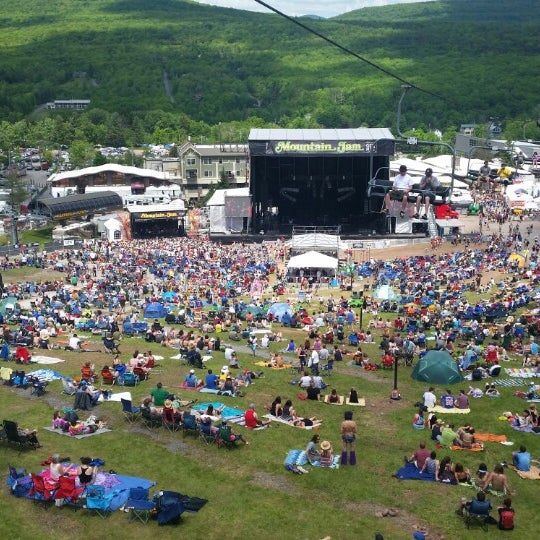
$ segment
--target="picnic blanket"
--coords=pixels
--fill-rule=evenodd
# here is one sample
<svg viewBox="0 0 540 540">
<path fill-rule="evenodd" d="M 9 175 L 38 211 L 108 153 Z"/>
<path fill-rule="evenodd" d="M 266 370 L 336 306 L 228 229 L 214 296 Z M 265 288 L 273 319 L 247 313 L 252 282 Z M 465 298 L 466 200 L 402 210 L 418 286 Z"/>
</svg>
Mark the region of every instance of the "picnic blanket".
<svg viewBox="0 0 540 540">
<path fill-rule="evenodd" d="M 30 363 L 44 364 L 54 364 L 64 362 L 65 360 L 59 358 L 37 355 L 33 355 L 29 358 Z"/>
<path fill-rule="evenodd" d="M 499 435 L 488 433 L 475 433 L 474 435 L 476 440 L 479 441 L 495 442 L 500 443 L 508 441 L 506 435 Z"/>
<path fill-rule="evenodd" d="M 360 406 L 365 407 L 366 405 L 366 403 L 365 398 L 358 398 L 358 402 L 356 403 L 352 403 L 350 402 L 348 396 L 345 401 L 346 404 L 352 406 Z"/>
<path fill-rule="evenodd" d="M 290 369 L 293 365 L 291 364 L 284 363 L 281 367 L 277 367 L 273 366 L 268 362 L 260 361 L 254 363 L 254 365 L 260 366 L 263 367 L 270 367 L 271 369 L 278 370 Z"/>
<path fill-rule="evenodd" d="M 186 390 L 196 391 L 200 391 L 203 387 L 205 385 L 201 384 L 195 387 L 189 386 L 187 385 L 185 381 L 184 382 L 178 385 L 175 385 L 176 388 L 180 388 Z"/>
<path fill-rule="evenodd" d="M 480 451 L 484 451 L 484 447 L 482 443 L 474 443 L 472 447 L 468 448 L 466 448 L 456 445 L 451 445 L 450 448 L 452 450 L 460 450 L 476 452 Z"/>
<path fill-rule="evenodd" d="M 529 471 L 521 471 L 512 466 L 509 468 L 512 468 L 522 479 L 539 480 L 540 478 L 540 469 L 539 467 L 535 465 L 531 465 L 531 466 Z"/>
<path fill-rule="evenodd" d="M 296 426 L 294 425 L 290 422 L 282 418 L 272 415 L 268 413 L 263 416 L 263 417 L 268 419 L 272 421 L 278 422 L 294 427 L 307 430 L 318 429 L 319 426 Z"/>
<path fill-rule="evenodd" d="M 285 466 L 291 465 L 302 466 L 308 464 L 307 456 L 304 450 L 294 449 L 289 451 L 284 462 Z M 312 466 L 331 469 L 335 469 L 339 468 L 340 456 L 337 454 L 333 456 L 333 461 L 331 465 L 327 467 L 322 467 L 319 461 L 311 463 Z"/>
<path fill-rule="evenodd" d="M 511 425 L 512 428 L 517 431 L 535 434 L 540 435 L 540 432 L 536 432 L 529 426 L 521 426 Z"/>
<path fill-rule="evenodd" d="M 47 369 L 41 369 L 25 374 L 29 377 L 37 378 L 41 382 L 49 382 L 55 380 L 62 379 L 63 375 L 53 370 Z"/>
<path fill-rule="evenodd" d="M 537 368 L 505 368 L 506 373 L 511 377 L 520 378 L 531 378 L 536 377 L 537 373 Z"/>
<path fill-rule="evenodd" d="M 453 408 L 446 408 L 439 405 L 436 405 L 436 406 L 428 409 L 428 412 L 430 412 L 442 414 L 468 414 L 470 413 L 470 409 L 460 409 L 455 407 Z"/>
<path fill-rule="evenodd" d="M 512 387 L 521 386 L 529 384 L 529 380 L 519 377 L 503 379 L 492 379 L 492 383 L 498 386 L 508 387 Z"/>
<path fill-rule="evenodd" d="M 221 408 L 224 408 L 221 412 L 221 417 L 228 420 L 237 417 L 243 418 L 244 414 L 244 411 L 236 408 L 225 406 L 224 403 L 218 402 L 207 402 L 191 406 L 196 412 L 205 411 L 211 404 L 216 412 Z"/>
<path fill-rule="evenodd" d="M 97 402 L 110 401 L 120 402 L 122 398 L 123 399 L 130 400 L 131 402 L 132 398 L 131 394 L 128 390 L 127 392 L 121 392 L 113 394 L 110 395 L 106 401 L 102 393 L 99 397 Z"/>
<path fill-rule="evenodd" d="M 426 472 L 420 473 L 419 469 L 412 463 L 407 463 L 404 467 L 400 468 L 396 473 L 391 476 L 401 480 L 413 480 L 430 481 L 435 482 L 435 478 L 434 474 L 430 474 Z"/>
<path fill-rule="evenodd" d="M 56 433 L 60 435 L 64 435 L 76 439 L 80 439 L 89 437 L 112 431 L 111 429 L 107 428 L 102 428 L 92 433 L 88 433 L 75 435 L 70 435 L 69 431 L 63 431 L 60 429 L 50 427 L 52 426 L 47 426 L 42 429 L 51 432 Z"/>
</svg>

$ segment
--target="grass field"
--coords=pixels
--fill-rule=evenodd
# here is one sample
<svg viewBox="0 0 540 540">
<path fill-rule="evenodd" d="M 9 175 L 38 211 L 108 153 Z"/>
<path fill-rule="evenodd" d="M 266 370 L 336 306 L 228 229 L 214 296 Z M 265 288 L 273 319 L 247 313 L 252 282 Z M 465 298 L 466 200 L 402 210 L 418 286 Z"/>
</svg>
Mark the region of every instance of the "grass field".
<svg viewBox="0 0 540 540">
<path fill-rule="evenodd" d="M 460 498 L 473 496 L 473 489 L 425 482 L 395 480 L 392 475 L 402 464 L 403 455 L 414 452 L 421 440 L 428 439 L 428 448 L 433 449 L 428 433 L 412 429 L 415 406 L 427 386 L 410 378 L 411 367 L 399 368 L 399 387 L 404 399 L 398 402 L 388 399 L 394 382 L 392 370 L 369 372 L 346 365 L 347 360 L 336 365 L 328 384 L 345 395 L 353 385 L 366 400 L 366 407 L 352 409 L 359 428 L 357 443 L 358 465 L 335 470 L 315 469 L 305 476 L 292 475 L 283 468 L 283 461 L 289 449 L 305 447 L 313 432 L 276 424 L 263 431 L 248 432 L 245 428 L 235 428 L 247 437 L 251 445 L 230 450 L 204 446 L 201 441 L 179 433 L 171 434 L 161 428 L 150 431 L 140 424 L 130 425 L 122 418 L 120 403 L 108 402 L 99 405 L 95 413 L 107 420 L 113 432 L 76 441 L 40 429 L 41 450 L 20 453 L 3 442 L 0 446 L 0 470 L 5 480 L 8 462 L 31 471 L 40 471 L 40 462 L 55 452 L 72 457 L 74 462 L 84 455 L 105 459 L 105 469 L 157 481 L 156 490 L 167 489 L 209 499 L 209 503 L 197 514 L 185 514 L 181 525 L 159 531 L 192 539 L 247 538 L 317 539 L 329 536 L 335 539 L 371 539 L 378 530 L 389 540 L 411 538 L 414 525 L 427 526 L 430 538 L 475 538 L 483 533 L 477 527 L 468 531 L 454 512 Z M 1 528 L 13 538 L 73 539 L 74 534 L 90 538 L 146 538 L 158 524 L 128 523 L 127 513 L 116 512 L 106 520 L 69 508 L 42 509 L 28 500 L 13 498 L 5 487 L 0 493 Z M 540 457 L 540 436 L 513 431 L 507 423 L 497 419 L 502 411 L 521 411 L 527 404 L 512 395 L 516 388 L 501 388 L 502 398 L 471 400 L 472 413 L 463 421 L 474 425 L 477 431 L 504 434 L 516 444 L 512 447 L 487 442 L 485 452 L 450 452 L 452 459 L 474 471 L 482 460 L 490 470 L 500 461 L 511 461 L 511 452 L 524 443 L 535 458 Z M 287 370 L 279 371 L 256 367 L 252 355 L 240 351 L 240 365 L 264 371 L 266 376 L 248 387 L 246 398 L 220 398 L 228 405 L 244 409 L 253 401 L 260 415 L 276 395 L 291 399 L 301 415 L 322 417 L 321 438 L 331 440 L 336 451 L 340 448 L 339 426 L 346 408 L 296 399 L 299 388 L 288 383 L 295 376 Z M 0 387 L 1 418 L 15 419 L 27 428 L 49 426 L 54 408 L 72 404 L 72 399 L 61 395 L 61 381 L 54 381 L 43 398 L 30 397 L 30 390 L 15 390 L 6 386 Z M 154 354 L 164 356 L 160 372 L 131 390 L 136 405 L 158 382 L 185 398 L 197 397 L 200 401 L 216 401 L 216 395 L 206 400 L 204 395 L 176 389 L 189 368 L 170 358 L 176 351 L 151 345 Z M 535 538 L 538 482 L 521 480 L 513 471 L 507 470 L 516 514 L 516 533 L 525 538 Z M 66 360 L 51 367 L 66 375 L 78 375 L 83 362 L 90 359 L 99 369 L 112 358 L 104 353 L 77 353 L 55 350 L 48 353 Z M 121 344 L 122 358 L 127 360 L 134 349 L 149 350 L 149 345 L 141 338 L 125 338 Z M 304 339 L 302 331 L 281 328 L 285 343 L 271 345 L 273 349 L 284 346 L 289 338 Z M 224 363 L 223 353 L 215 353 L 207 365 L 217 372 Z M 374 361 L 381 356 L 376 344 L 362 347 Z M 376 517 L 376 513 L 390 507 L 399 510 L 396 517 Z M 20 271 L 4 273 L 4 282 L 21 279 Z M 507 537 L 491 525 L 490 538 Z M 97 347 L 101 349 L 99 337 L 88 337 Z M 522 363 L 517 358 L 509 364 L 516 367 Z M 495 508 L 502 501 L 491 496 Z M 437 451 L 440 459 L 450 451 Z M 371 317 L 364 313 L 364 327 Z M 445 388 L 437 387 L 436 392 L 439 397 Z M 455 394 L 463 386 L 452 387 Z M 445 420 L 461 420 L 442 415 Z"/>
</svg>

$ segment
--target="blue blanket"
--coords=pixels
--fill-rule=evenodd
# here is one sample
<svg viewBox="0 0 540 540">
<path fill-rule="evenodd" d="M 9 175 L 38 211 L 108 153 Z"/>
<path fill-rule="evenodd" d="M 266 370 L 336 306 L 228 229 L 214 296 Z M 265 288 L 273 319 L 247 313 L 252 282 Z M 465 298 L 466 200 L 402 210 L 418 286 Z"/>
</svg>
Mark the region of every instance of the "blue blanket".
<svg viewBox="0 0 540 540">
<path fill-rule="evenodd" d="M 294 449 L 289 451 L 285 460 L 284 463 L 285 466 L 290 465 L 302 466 L 308 464 L 308 460 L 304 450 Z M 340 456 L 337 454 L 333 456 L 333 463 L 328 467 L 323 468 L 339 468 Z M 320 462 L 314 462 L 310 465 L 317 467 L 321 467 Z"/>
<path fill-rule="evenodd" d="M 408 463 L 403 467 L 398 470 L 393 476 L 401 480 L 412 480 L 435 481 L 435 477 L 433 474 L 429 474 L 425 472 L 421 473 L 413 463 Z"/>
</svg>

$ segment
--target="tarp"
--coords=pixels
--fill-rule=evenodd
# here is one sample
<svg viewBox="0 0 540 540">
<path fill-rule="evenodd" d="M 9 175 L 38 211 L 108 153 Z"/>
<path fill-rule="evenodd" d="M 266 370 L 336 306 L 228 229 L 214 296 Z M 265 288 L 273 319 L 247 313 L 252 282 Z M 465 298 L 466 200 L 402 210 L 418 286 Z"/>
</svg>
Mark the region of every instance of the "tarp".
<svg viewBox="0 0 540 540">
<path fill-rule="evenodd" d="M 168 313 L 168 309 L 162 304 L 158 302 L 151 302 L 145 306 L 144 311 L 144 318 L 160 318 L 165 317 Z"/>
<path fill-rule="evenodd" d="M 415 367 L 411 375 L 412 378 L 417 380 L 435 384 L 446 385 L 454 384 L 463 381 L 463 377 L 460 372 L 457 364 L 449 352 L 447 351 L 432 350 L 427 352 L 425 356 L 421 358 Z"/>
<path fill-rule="evenodd" d="M 389 300 L 396 299 L 399 295 L 388 285 L 383 285 L 379 287 L 374 291 L 374 298 L 381 300 Z"/>
<path fill-rule="evenodd" d="M 268 313 L 273 315 L 279 321 L 281 321 L 283 316 L 288 313 L 291 317 L 293 313 L 293 309 L 290 304 L 284 303 L 275 303 L 268 309 Z"/>
<path fill-rule="evenodd" d="M 292 257 L 287 264 L 287 268 L 303 268 L 326 269 L 337 269 L 338 263 L 338 258 L 331 257 L 315 251 L 308 251 L 308 252 Z"/>
</svg>

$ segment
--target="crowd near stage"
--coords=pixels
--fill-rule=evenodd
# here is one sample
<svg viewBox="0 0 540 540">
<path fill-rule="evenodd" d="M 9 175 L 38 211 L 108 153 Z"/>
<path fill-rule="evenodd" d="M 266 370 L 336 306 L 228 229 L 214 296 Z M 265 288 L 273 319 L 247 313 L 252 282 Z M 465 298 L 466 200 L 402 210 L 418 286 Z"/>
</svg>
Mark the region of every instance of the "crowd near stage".
<svg viewBox="0 0 540 540">
<path fill-rule="evenodd" d="M 349 129 L 252 129 L 249 136 L 250 190 L 252 208 L 250 226 L 252 234 L 262 233 L 266 235 L 289 234 L 294 226 L 339 226 L 343 235 L 382 234 L 386 232 L 386 219 L 380 212 L 380 200 L 374 201 L 367 196 L 369 182 L 379 170 L 388 178 L 390 157 L 395 153 L 395 139 L 388 128 L 358 128 Z"/>
</svg>

